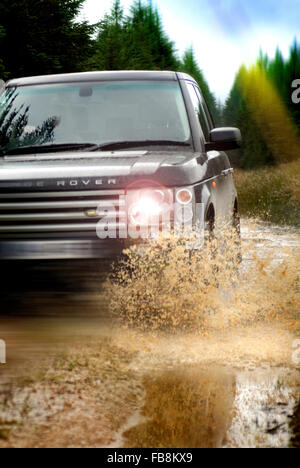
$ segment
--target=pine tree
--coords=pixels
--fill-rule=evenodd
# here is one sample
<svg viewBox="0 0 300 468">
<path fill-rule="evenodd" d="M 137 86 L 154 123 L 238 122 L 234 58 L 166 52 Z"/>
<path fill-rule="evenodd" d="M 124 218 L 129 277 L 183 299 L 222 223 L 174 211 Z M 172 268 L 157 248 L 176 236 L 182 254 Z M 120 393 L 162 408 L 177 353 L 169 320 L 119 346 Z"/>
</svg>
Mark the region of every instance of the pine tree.
<svg viewBox="0 0 300 468">
<path fill-rule="evenodd" d="M 10 77 L 16 77 L 32 75 L 80 71 L 85 69 L 86 60 L 92 51 L 92 44 L 91 35 L 94 28 L 85 22 L 79 23 L 75 20 L 85 0 L 1 0 L 0 7 L 0 39 L 1 47 L 0 56 L 6 71 Z"/>
<path fill-rule="evenodd" d="M 132 5 L 129 16 L 125 18 L 123 9 L 120 4 L 120 0 L 116 0 L 113 5 L 110 14 L 105 15 L 104 19 L 100 22 L 98 32 L 96 43 L 96 52 L 92 60 L 92 68 L 100 70 L 117 70 L 126 69 L 141 70 L 145 69 L 152 70 L 178 69 L 178 60 L 174 44 L 167 36 L 164 32 L 161 19 L 158 12 L 153 6 L 151 2 L 144 4 L 139 0 Z"/>
<path fill-rule="evenodd" d="M 6 33 L 4 28 L 1 24 L 0 27 L 0 80 L 3 79 L 3 80 L 6 79 L 7 74 L 5 73 L 5 69 L 2 57 L 1 56 L 1 51 L 3 51 L 4 45 L 4 41 Z"/>
<path fill-rule="evenodd" d="M 127 24 L 129 35 L 129 46 L 130 54 L 129 67 L 133 69 L 166 70 L 173 70 L 177 68 L 179 63 L 174 43 L 168 37 L 164 31 L 163 24 L 157 9 L 154 8 L 150 0 L 146 5 L 140 0 L 135 1 L 130 11 L 130 15 L 127 20 Z"/>
<path fill-rule="evenodd" d="M 300 130 L 300 108 L 299 104 L 294 104 L 291 99 L 292 89 L 291 87 L 292 83 L 295 79 L 300 79 L 300 44 L 299 46 L 296 40 L 295 41 L 291 48 L 290 53 L 290 57 L 286 64 L 286 91 L 288 99 L 288 105 L 295 122 Z"/>
<path fill-rule="evenodd" d="M 120 0 L 116 0 L 113 5 L 110 14 L 106 14 L 98 26 L 98 31 L 97 38 L 95 42 L 95 53 L 91 61 L 91 68 L 95 70 L 121 70 L 127 68 L 129 55 L 128 50 L 128 33 L 124 15 L 124 11 L 120 3 Z"/>
<path fill-rule="evenodd" d="M 218 110 L 217 102 L 215 97 L 210 90 L 209 86 L 204 76 L 202 71 L 199 67 L 195 58 L 194 52 L 192 47 L 191 47 L 185 51 L 182 59 L 182 63 L 180 67 L 180 71 L 184 72 L 192 76 L 197 82 L 203 94 L 212 115 L 214 121 L 216 125 L 221 125 L 221 116 Z"/>
<path fill-rule="evenodd" d="M 238 164 L 245 168 L 252 168 L 277 162 L 293 160 L 299 155 L 300 127 L 300 112 L 299 105 L 293 104 L 291 98 L 292 90 L 291 86 L 294 79 L 300 78 L 300 48 L 295 40 L 290 52 L 290 57 L 286 61 L 278 48 L 272 61 L 261 50 L 256 66 L 249 69 L 241 67 L 225 105 L 224 118 L 226 125 L 233 125 L 241 128 L 244 142 L 239 158 Z"/>
<path fill-rule="evenodd" d="M 286 101 L 287 96 L 286 93 L 286 66 L 281 51 L 277 48 L 274 60 L 268 61 L 268 65 L 264 69 L 268 76 L 272 81 L 278 90 L 282 98 Z"/>
<path fill-rule="evenodd" d="M 234 165 L 247 169 L 263 166 L 269 164 L 274 164 L 274 157 L 264 141 L 261 130 L 257 124 L 247 103 L 243 88 L 243 77 L 247 73 L 247 69 L 242 65 L 236 76 L 232 89 L 226 102 L 223 114 L 224 124 L 227 126 L 232 126 L 240 128 L 243 138 L 243 145 L 240 151 L 232 155 Z M 259 64 L 263 63 L 260 55 Z M 264 57 L 263 61 L 266 62 Z"/>
</svg>

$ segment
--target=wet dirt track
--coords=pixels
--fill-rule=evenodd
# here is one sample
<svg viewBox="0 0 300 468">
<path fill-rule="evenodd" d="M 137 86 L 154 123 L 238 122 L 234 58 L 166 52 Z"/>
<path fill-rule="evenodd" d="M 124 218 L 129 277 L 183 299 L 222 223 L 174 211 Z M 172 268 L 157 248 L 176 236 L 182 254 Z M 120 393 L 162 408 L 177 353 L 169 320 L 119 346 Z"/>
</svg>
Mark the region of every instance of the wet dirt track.
<svg viewBox="0 0 300 468">
<path fill-rule="evenodd" d="M 293 425 L 298 424 L 294 417 L 300 393 L 299 365 L 293 361 L 294 341 L 300 337 L 298 328 L 300 303 L 295 302 L 286 316 L 284 311 L 272 320 L 267 301 L 278 301 L 277 295 L 262 298 L 269 288 L 268 281 L 255 298 L 249 296 L 252 308 L 261 302 L 269 320 L 249 319 L 233 327 L 236 313 L 228 313 L 227 309 L 212 319 L 223 323 L 218 328 L 208 327 L 206 333 L 196 331 L 188 336 L 156 336 L 135 330 L 124 330 L 113 324 L 108 311 L 109 297 L 102 287 L 109 265 L 102 266 L 96 261 L 2 264 L 0 339 L 6 340 L 8 363 L 0 368 L 1 399 L 0 410 L 0 446 L 19 446 L 165 447 L 289 447 L 293 438 Z M 244 258 L 242 268 L 247 273 L 255 255 L 263 279 L 270 269 L 287 261 L 287 271 L 292 268 L 288 262 L 300 249 L 300 233 L 295 230 L 243 220 L 242 228 Z"/>
</svg>

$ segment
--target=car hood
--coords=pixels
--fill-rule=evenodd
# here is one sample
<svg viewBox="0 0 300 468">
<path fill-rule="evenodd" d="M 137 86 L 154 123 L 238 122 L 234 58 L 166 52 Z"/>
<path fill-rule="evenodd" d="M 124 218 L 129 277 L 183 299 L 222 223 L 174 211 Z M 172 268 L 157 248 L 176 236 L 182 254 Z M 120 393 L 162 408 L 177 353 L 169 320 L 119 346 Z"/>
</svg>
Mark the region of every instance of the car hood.
<svg viewBox="0 0 300 468">
<path fill-rule="evenodd" d="M 139 178 L 146 179 L 153 179 L 167 186 L 186 185 L 193 184 L 200 180 L 210 177 L 213 168 L 207 162 L 207 158 L 198 153 L 180 151 L 172 152 L 165 151 L 161 152 L 141 151 L 121 151 L 119 152 L 98 152 L 92 153 L 82 152 L 46 154 L 29 156 L 10 156 L 0 161 L 0 189 L 16 188 L 29 189 L 37 188 L 46 190 L 78 188 L 113 187 L 124 188 Z"/>
</svg>

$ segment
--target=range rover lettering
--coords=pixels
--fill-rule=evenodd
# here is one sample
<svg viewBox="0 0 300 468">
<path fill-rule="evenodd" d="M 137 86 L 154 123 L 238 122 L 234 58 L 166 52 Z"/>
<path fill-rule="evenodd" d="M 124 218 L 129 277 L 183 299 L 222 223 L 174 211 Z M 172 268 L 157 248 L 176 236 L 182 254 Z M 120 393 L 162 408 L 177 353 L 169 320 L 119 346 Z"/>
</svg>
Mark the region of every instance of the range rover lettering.
<svg viewBox="0 0 300 468">
<path fill-rule="evenodd" d="M 195 227 L 202 217 L 207 228 L 212 230 L 217 219 L 224 218 L 230 223 L 236 223 L 238 218 L 237 196 L 232 177 L 233 170 L 225 151 L 240 147 L 241 133 L 237 128 L 216 128 L 202 93 L 194 79 L 184 73 L 152 71 L 121 71 L 117 72 L 94 72 L 13 79 L 0 88 L 0 259 L 13 259 L 111 258 L 121 253 L 126 245 L 129 226 L 138 230 L 153 214 L 161 221 L 165 205 L 169 207 L 170 223 L 174 223 L 176 205 L 190 208 L 189 220 Z M 199 205 L 203 208 L 199 211 L 195 208 Z"/>
</svg>

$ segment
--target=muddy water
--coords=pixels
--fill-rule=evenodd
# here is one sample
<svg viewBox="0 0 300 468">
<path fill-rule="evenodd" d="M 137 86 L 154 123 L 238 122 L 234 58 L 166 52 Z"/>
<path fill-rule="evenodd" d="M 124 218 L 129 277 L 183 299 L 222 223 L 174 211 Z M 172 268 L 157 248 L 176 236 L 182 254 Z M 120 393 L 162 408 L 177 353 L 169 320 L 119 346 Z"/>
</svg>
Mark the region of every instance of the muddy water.
<svg viewBox="0 0 300 468">
<path fill-rule="evenodd" d="M 292 436 L 291 425 L 291 419 L 296 408 L 297 402 L 300 398 L 299 389 L 299 371 L 300 365 L 291 362 L 289 367 L 266 367 L 262 369 L 253 369 L 239 372 L 236 376 L 236 388 L 234 404 L 234 413 L 232 421 L 227 433 L 227 447 L 272 447 L 279 448 L 288 447 Z M 254 251 L 262 258 L 269 257 L 271 265 L 289 264 L 289 258 L 294 257 L 300 249 L 300 236 L 299 231 L 260 222 L 253 223 L 245 221 L 242 225 L 242 234 L 244 246 L 244 266 L 252 260 Z M 300 315 L 300 305 L 299 301 L 296 305 L 295 315 L 298 320 Z M 299 334 L 299 323 L 295 331 L 295 337 Z"/>
<path fill-rule="evenodd" d="M 51 446 L 202 447 L 288 447 L 293 436 L 290 422 L 300 396 L 299 364 L 293 361 L 293 344 L 300 335 L 300 292 L 299 281 L 300 231 L 242 220 L 243 260 L 238 277 L 235 268 L 227 267 L 222 256 L 212 263 L 207 257 L 203 263 L 185 258 L 181 250 L 177 250 L 161 277 L 157 276 L 159 264 L 156 256 L 137 266 L 141 276 L 123 277 L 121 282 L 110 284 L 108 292 L 99 279 L 106 276 L 98 262 L 74 262 L 70 264 L 25 264 L 7 275 L 1 293 L 0 338 L 8 339 L 9 365 L 1 370 L 0 378 L 10 379 L 23 364 L 34 362 L 38 374 L 39 363 L 55 356 L 60 348 L 76 346 L 87 356 L 87 364 L 79 356 L 68 358 L 68 367 L 49 369 L 42 380 L 21 391 L 26 397 L 20 407 L 18 423 L 24 421 L 23 435 L 12 432 L 13 438 L 7 442 L 13 446 L 33 446 L 41 444 L 41 433 L 44 446 Z M 33 407 L 25 418 L 22 409 L 28 398 Z M 112 324 L 110 313 L 128 320 Z M 34 424 L 38 426 L 37 435 L 27 436 Z M 13 417 L 5 412 L 0 413 L 0 443 L 1 439 L 1 418 Z M 93 434 L 106 433 L 105 437 L 92 435 L 87 427 L 93 427 Z M 13 402 L 6 402 L 7 407 L 16 412 Z M 72 408 L 68 406 L 68 394 L 72 395 Z M 90 414 L 89 426 L 85 422 Z M 217 273 L 214 265 L 219 262 Z"/>
<path fill-rule="evenodd" d="M 136 307 L 145 290 L 151 306 L 151 314 L 157 312 L 157 297 L 164 299 L 158 303 L 164 314 L 159 316 L 158 323 L 151 321 L 145 329 L 148 301 L 142 313 L 141 334 L 130 339 L 136 342 L 141 341 L 138 347 L 148 347 L 148 353 L 139 352 L 139 360 L 135 361 L 135 371 L 142 372 L 147 395 L 140 411 L 120 432 L 117 441 L 127 447 L 268 447 L 281 448 L 289 446 L 292 436 L 291 422 L 300 396 L 299 364 L 293 360 L 293 345 L 300 331 L 300 298 L 299 271 L 300 235 L 299 231 L 252 221 L 242 221 L 243 260 L 238 281 L 231 282 L 226 275 L 219 277 L 215 288 L 206 281 L 209 298 L 194 295 L 190 302 L 181 286 L 185 281 L 184 276 L 190 275 L 188 280 L 201 289 L 203 282 L 195 280 L 193 263 L 186 268 L 178 253 L 175 263 L 181 271 L 181 276 L 166 271 L 167 278 L 159 278 L 159 288 L 154 273 L 150 270 L 146 283 L 143 278 L 145 271 L 141 265 L 142 274 L 130 279 L 130 283 L 118 297 L 118 308 L 122 302 L 122 294 L 132 292 L 129 309 L 127 298 L 122 313 L 129 322 L 138 321 Z M 181 327 L 184 333 L 165 337 L 156 331 L 165 329 L 165 322 L 172 319 L 168 312 L 173 312 L 179 304 L 180 312 L 174 325 Z M 177 294 L 169 309 L 161 307 L 167 296 L 163 291 L 164 287 L 171 290 L 175 283 Z M 184 320 L 191 306 L 193 310 L 188 322 Z M 131 280 L 136 288 L 133 294 Z M 155 336 L 151 346 L 152 331 Z"/>
<path fill-rule="evenodd" d="M 289 446 L 292 435 L 290 424 L 300 393 L 299 369 L 292 363 L 289 348 L 289 337 L 281 335 L 272 348 L 272 341 L 278 332 L 278 328 L 270 328 L 263 332 L 259 329 L 224 335 L 216 334 L 208 338 L 195 338 L 178 342 L 175 337 L 171 343 L 160 339 L 134 361 L 133 368 L 136 373 L 141 374 L 146 396 L 141 402 L 140 411 L 136 413 L 119 432 L 115 443 L 128 447 L 270 447 L 282 448 Z"/>
<path fill-rule="evenodd" d="M 252 259 L 251 255 L 254 251 L 265 257 L 269 254 L 271 254 L 274 261 L 281 262 L 286 259 L 291 255 L 300 250 L 300 234 L 299 230 L 288 227 L 279 226 L 259 221 L 242 220 L 241 230 L 244 248 L 243 249 L 243 259 L 245 264 Z"/>
<path fill-rule="evenodd" d="M 230 426 L 227 432 L 227 438 L 226 447 L 238 447 L 247 448 L 266 447 L 283 448 L 288 447 L 291 437 L 290 419 L 292 418 L 296 402 L 295 396 L 296 390 L 292 388 L 292 382 L 290 381 L 291 373 L 288 369 L 280 368 L 282 369 L 259 369 L 252 373 L 246 372 L 241 372 L 236 375 L 236 385 L 234 405 L 234 415 Z"/>
</svg>

